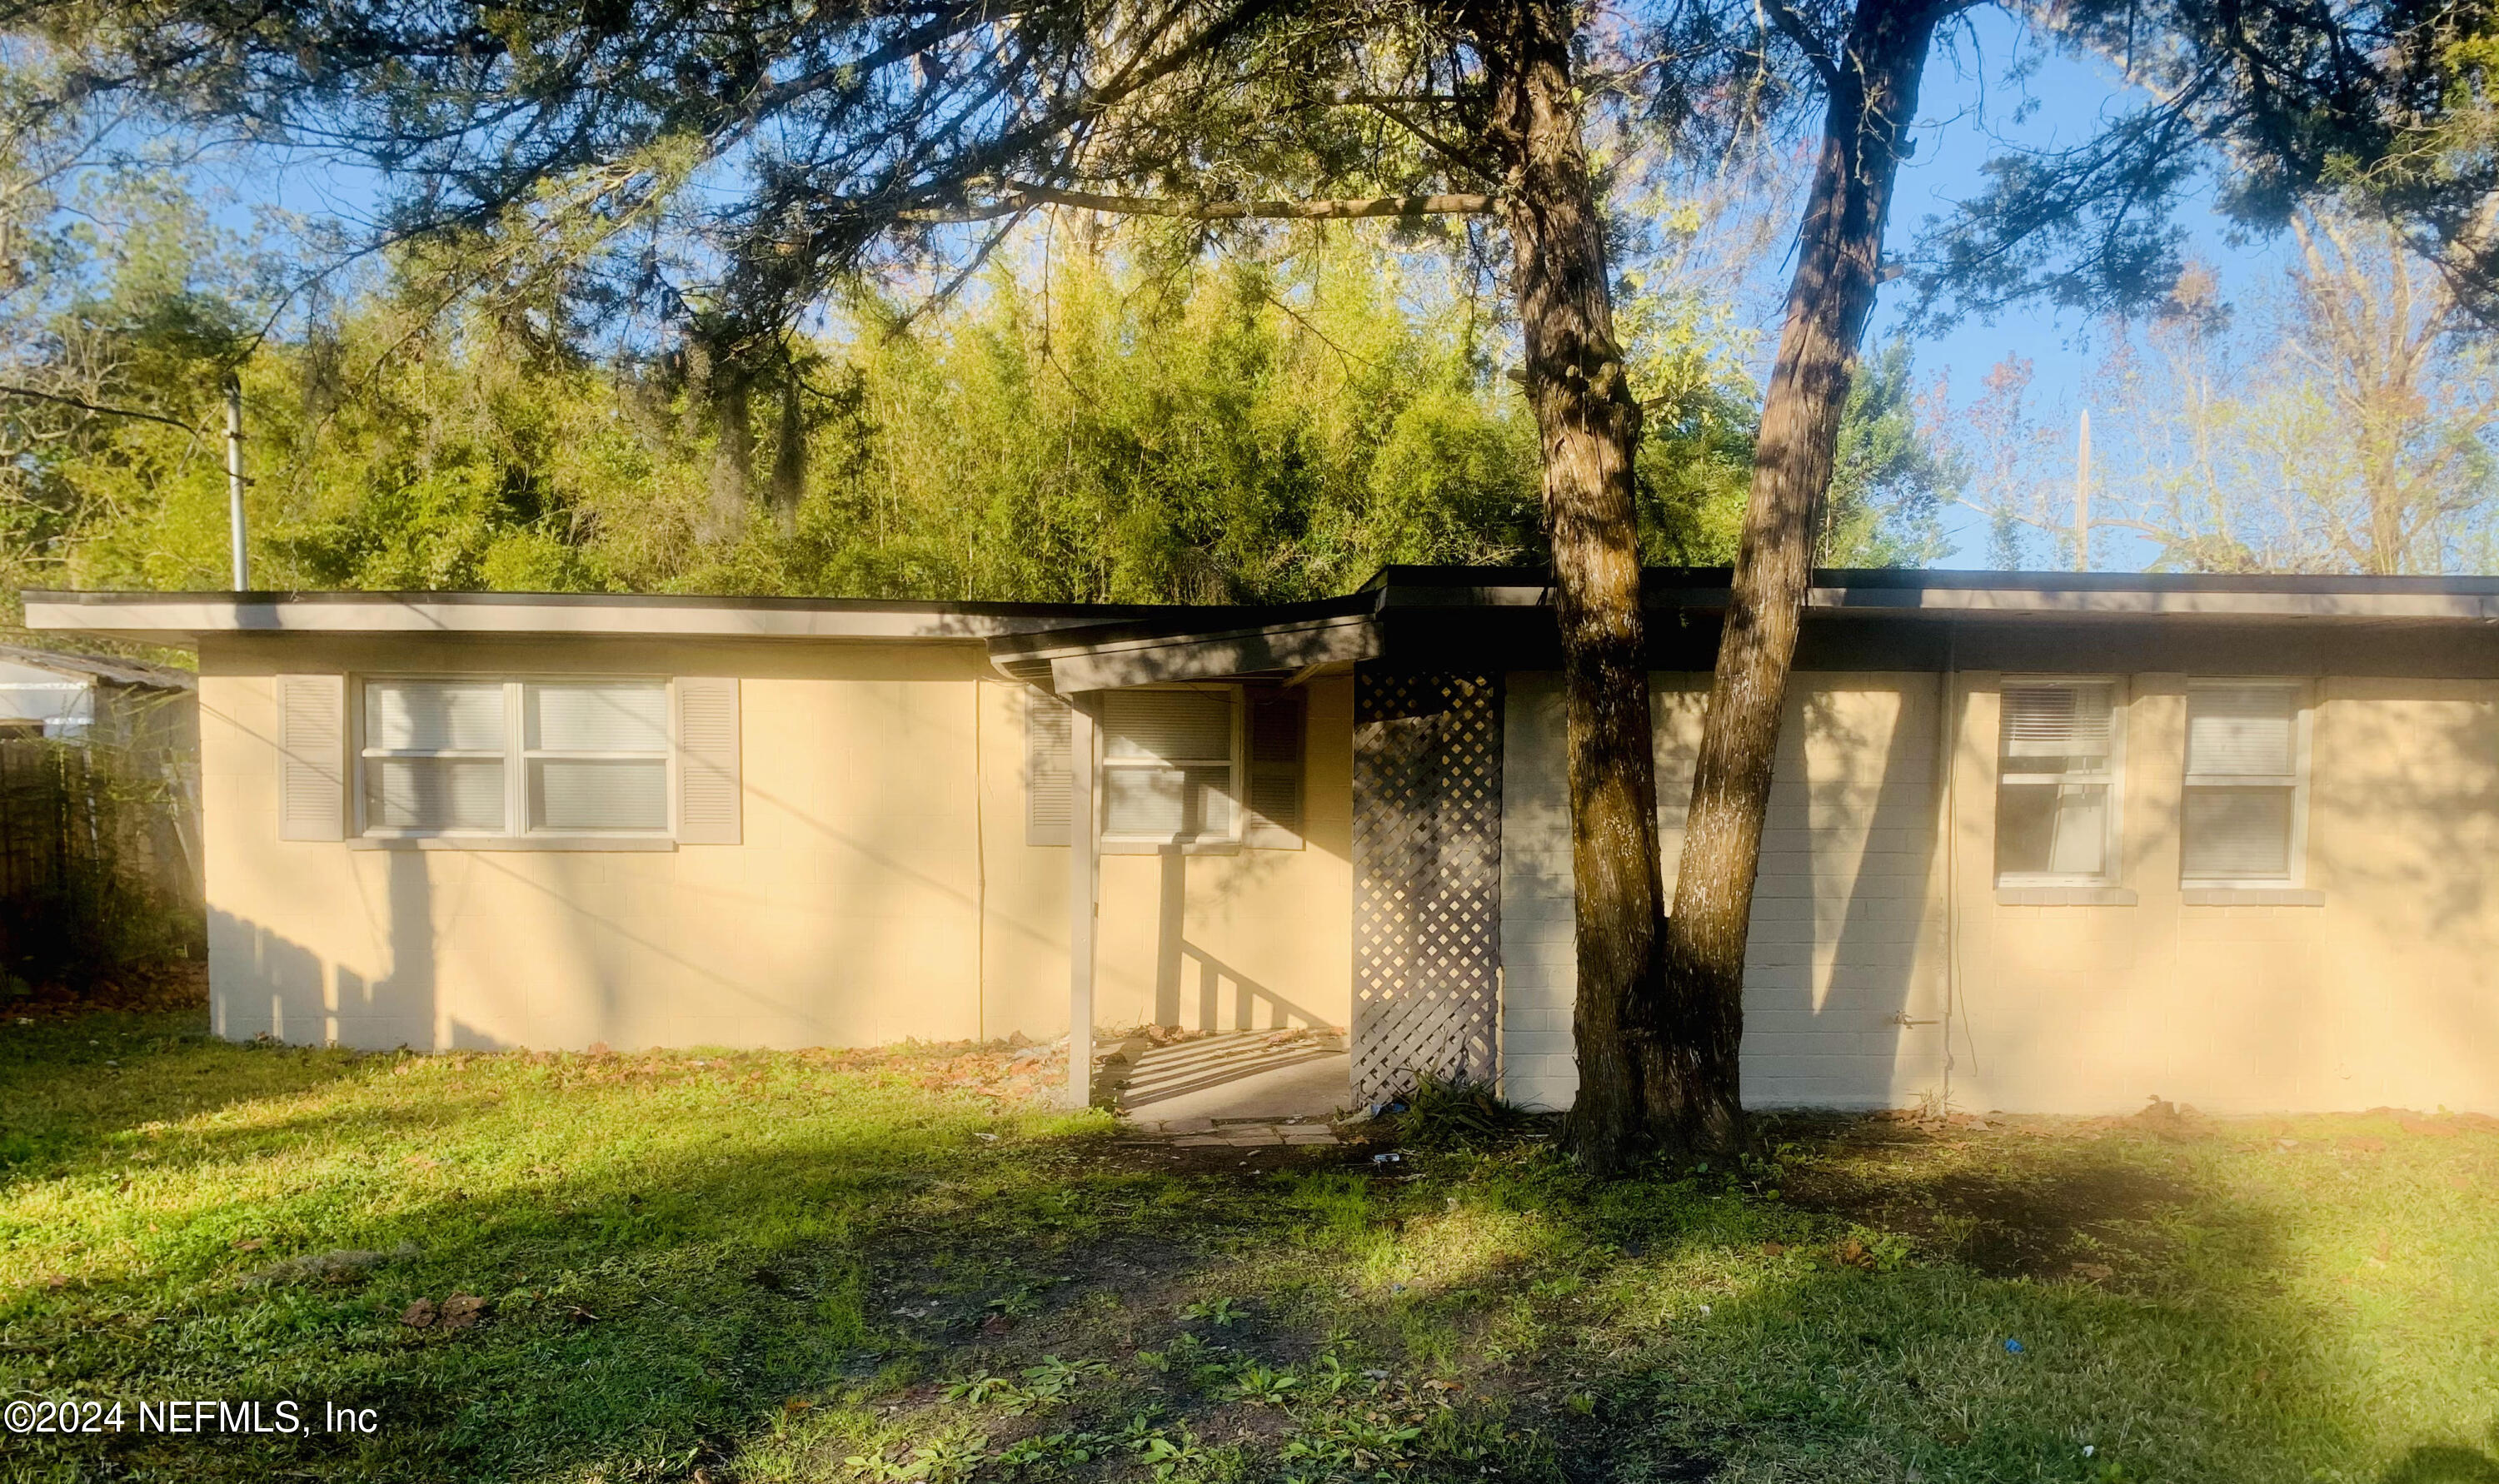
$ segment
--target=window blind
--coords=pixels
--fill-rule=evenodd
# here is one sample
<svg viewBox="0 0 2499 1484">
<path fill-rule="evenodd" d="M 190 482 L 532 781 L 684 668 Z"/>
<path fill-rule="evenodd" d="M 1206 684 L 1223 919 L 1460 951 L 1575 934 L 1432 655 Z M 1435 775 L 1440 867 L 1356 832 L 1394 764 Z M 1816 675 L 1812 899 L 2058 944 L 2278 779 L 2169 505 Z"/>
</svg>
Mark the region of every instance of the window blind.
<svg viewBox="0 0 2499 1484">
<path fill-rule="evenodd" d="M 365 760 L 365 816 L 367 827 L 396 830 L 454 830 L 499 834 L 505 826 L 504 763 L 501 758 L 368 757 Z"/>
<path fill-rule="evenodd" d="M 665 754 L 669 745 L 666 686 L 657 681 L 536 683 L 526 687 L 525 712 L 526 745 L 533 751 L 587 753 L 603 752 Z"/>
<path fill-rule="evenodd" d="M 2295 768 L 2297 694 L 2288 686 L 2198 686 L 2190 691 L 2187 772 L 2191 775 L 2288 778 Z"/>
<path fill-rule="evenodd" d="M 1228 691 L 1160 690 L 1112 691 L 1104 696 L 1105 756 L 1110 758 L 1182 762 L 1228 762 L 1232 753 L 1232 699 Z"/>
<path fill-rule="evenodd" d="M 373 681 L 365 686 L 366 713 L 365 747 L 373 750 L 434 752 L 502 752 L 505 745 L 505 687 L 500 682 L 388 681 Z"/>
<path fill-rule="evenodd" d="M 2008 686 L 2002 693 L 2003 751 L 2010 758 L 2061 757 L 2105 757 L 2109 751 L 2114 711 L 2111 686 L 2101 685 Z"/>
<path fill-rule="evenodd" d="M 2288 876 L 2292 790 L 2287 788 L 2196 788 L 2188 790 L 2184 799 L 2182 875 L 2189 880 L 2283 880 Z"/>
</svg>

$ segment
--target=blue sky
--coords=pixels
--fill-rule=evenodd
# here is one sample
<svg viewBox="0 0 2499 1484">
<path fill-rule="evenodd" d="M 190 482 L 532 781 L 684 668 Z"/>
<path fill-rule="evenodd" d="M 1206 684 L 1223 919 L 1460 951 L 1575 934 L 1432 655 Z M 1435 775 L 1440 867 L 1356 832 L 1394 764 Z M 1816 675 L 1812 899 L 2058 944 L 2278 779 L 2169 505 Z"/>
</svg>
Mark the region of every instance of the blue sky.
<svg viewBox="0 0 2499 1484">
<path fill-rule="evenodd" d="M 1925 74 L 1917 151 L 1900 177 L 1890 233 L 1893 250 L 1905 253 L 1922 221 L 1983 190 L 1982 163 L 2011 146 L 2051 147 L 2080 143 L 2130 100 L 2113 68 L 2072 57 L 2038 56 L 2036 71 L 2016 88 L 2000 81 L 2023 40 L 2019 25 L 2000 9 L 1976 12 L 1953 46 L 1939 46 Z M 1993 323 L 1968 322 L 1915 345 L 1921 382 L 1948 372 L 1956 406 L 1974 399 L 1985 371 L 2010 354 L 2033 362 L 2032 397 L 2042 408 L 2061 406 L 2068 423 L 2084 404 L 2083 392 L 2101 329 L 2078 315 L 2041 307 L 2003 316 Z M 2236 299 L 2280 270 L 2282 260 L 2274 243 L 2234 242 L 2227 223 L 2211 210 L 2206 191 L 2187 204 L 2179 222 L 2191 234 L 2190 253 L 2215 270 L 2224 300 Z M 1975 566 L 1986 563 L 1984 524 L 1965 509 L 1949 516 L 1946 527 L 1960 549 L 1943 566 Z M 1899 320 L 1906 290 L 1894 287 L 1878 305 L 1871 340 L 1879 340 Z M 2025 99 L 2036 104 L 2026 120 L 2016 115 Z"/>
</svg>

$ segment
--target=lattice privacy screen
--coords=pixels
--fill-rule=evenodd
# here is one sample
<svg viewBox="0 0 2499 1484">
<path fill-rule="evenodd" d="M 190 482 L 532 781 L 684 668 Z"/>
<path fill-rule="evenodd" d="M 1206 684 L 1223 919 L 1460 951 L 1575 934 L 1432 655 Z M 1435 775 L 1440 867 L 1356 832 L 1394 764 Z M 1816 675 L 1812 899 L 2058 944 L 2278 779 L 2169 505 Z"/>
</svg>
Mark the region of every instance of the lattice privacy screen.
<svg viewBox="0 0 2499 1484">
<path fill-rule="evenodd" d="M 1497 1075 L 1499 911 L 1503 705 L 1501 676 L 1379 671 L 1357 670 L 1352 783 L 1353 950 L 1353 1088 L 1362 1104 L 1379 1103 L 1412 1088 L 1417 1071 L 1487 1081 Z"/>
</svg>

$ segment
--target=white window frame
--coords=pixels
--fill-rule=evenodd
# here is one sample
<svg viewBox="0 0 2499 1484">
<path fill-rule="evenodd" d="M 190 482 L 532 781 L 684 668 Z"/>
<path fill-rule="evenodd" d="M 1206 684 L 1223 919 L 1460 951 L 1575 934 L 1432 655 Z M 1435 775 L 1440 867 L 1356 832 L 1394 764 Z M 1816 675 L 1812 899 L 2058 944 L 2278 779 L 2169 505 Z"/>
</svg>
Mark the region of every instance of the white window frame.
<svg viewBox="0 0 2499 1484">
<path fill-rule="evenodd" d="M 2180 816 L 2181 888 L 2191 890 L 2236 890 L 2264 891 L 2305 887 L 2306 840 L 2314 702 L 2313 689 L 2306 680 L 2276 677 L 2193 677 L 2188 683 L 2187 709 L 2182 719 Z M 2187 790 L 2201 788 L 2282 788 L 2292 790 L 2286 874 L 2280 877 L 2195 877 L 2185 873 Z M 2294 702 L 2292 773 L 2288 775 L 2199 774 L 2192 772 L 2191 734 L 2192 695 L 2196 690 L 2262 688 L 2289 692 Z"/>
<path fill-rule="evenodd" d="M 1996 886 L 2004 890 L 2036 887 L 2114 887 L 2121 880 L 2128 698 L 2125 677 L 2101 674 L 2005 675 L 1998 684 L 1997 770 L 1997 808 L 2000 816 L 2002 788 L 2007 784 L 2051 784 L 2103 782 L 2107 791 L 2103 814 L 2102 870 L 2095 874 L 1997 871 Z M 2070 773 L 2022 773 L 2013 768 L 2018 760 L 2004 753 L 2001 712 L 2003 693 L 2014 689 L 2085 686 L 2106 689 L 2110 695 L 2110 743 L 2102 779 Z M 2000 835 L 2002 824 L 1999 817 L 1995 827 Z"/>
<path fill-rule="evenodd" d="M 644 674 L 552 674 L 503 675 L 392 672 L 357 676 L 349 705 L 355 768 L 350 790 L 356 836 L 375 840 L 536 841 L 630 842 L 675 840 L 679 823 L 679 752 L 675 685 L 671 677 Z M 541 758 L 601 758 L 649 760 L 653 754 L 530 749 L 527 745 L 524 693 L 529 686 L 601 683 L 657 684 L 663 692 L 669 743 L 661 756 L 665 772 L 666 824 L 660 830 L 552 829 L 531 826 L 528 792 L 529 762 Z M 503 824 L 494 831 L 449 827 L 393 827 L 373 824 L 368 818 L 367 764 L 373 760 L 398 758 L 492 758 L 503 763 Z M 384 749 L 373 747 L 367 734 L 367 690 L 371 685 L 402 683 L 500 684 L 503 692 L 503 748 L 499 751 L 440 749 Z"/>
<path fill-rule="evenodd" d="M 1163 851 L 1177 846 L 1186 853 L 1230 853 L 1242 848 L 1249 811 L 1246 796 L 1247 775 L 1246 689 L 1237 683 L 1178 682 L 1126 688 L 1138 691 L 1180 691 L 1201 694 L 1221 693 L 1229 707 L 1229 758 L 1122 758 L 1110 756 L 1110 728 L 1106 722 L 1094 727 L 1097 775 L 1103 782 L 1094 790 L 1099 843 L 1106 854 L 1133 854 Z M 1178 834 L 1113 833 L 1108 829 L 1110 804 L 1109 772 L 1120 769 L 1163 771 L 1178 767 L 1219 765 L 1229 768 L 1227 793 L 1231 803 L 1227 834 L 1201 834 L 1183 839 Z"/>
</svg>

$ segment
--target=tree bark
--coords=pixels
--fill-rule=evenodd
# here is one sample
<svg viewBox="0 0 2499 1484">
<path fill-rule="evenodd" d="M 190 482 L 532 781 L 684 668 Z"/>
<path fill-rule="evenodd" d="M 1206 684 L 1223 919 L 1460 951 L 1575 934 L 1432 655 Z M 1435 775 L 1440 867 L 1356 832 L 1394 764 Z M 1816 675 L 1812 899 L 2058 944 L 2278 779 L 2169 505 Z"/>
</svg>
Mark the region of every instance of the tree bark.
<svg viewBox="0 0 2499 1484">
<path fill-rule="evenodd" d="M 1470 8 L 1495 102 L 1487 142 L 1509 170 L 1501 201 L 1512 237 L 1515 289 L 1525 352 L 1524 386 L 1540 430 L 1565 683 L 1566 744 L 1574 873 L 1577 984 L 1574 1026 L 1579 1084 L 1568 1136 L 1582 1163 L 1600 1174 L 1621 1170 L 1647 1145 L 1640 1070 L 1647 1062 L 1663 900 L 1633 466 L 1641 421 L 1613 331 L 1604 228 L 1571 73 L 1572 6 L 1547 0 L 1508 0 Z"/>
<path fill-rule="evenodd" d="M 1765 404 L 1750 494 L 1700 749 L 1674 900 L 1663 941 L 1662 1030 L 1642 1050 L 1655 1058 L 1640 1078 L 1652 1125 L 1671 1144 L 1699 1150 L 1731 1146 L 1742 1134 L 1738 1052 L 1742 1028 L 1742 969 L 1763 830 L 1786 694 L 1847 391 L 1880 277 L 1880 251 L 1891 197 L 1931 35 L 1945 8 L 1931 0 L 1859 0 L 1842 54 L 1821 61 L 1830 99 L 1824 138 L 1802 225 L 1784 328 Z"/>
</svg>

